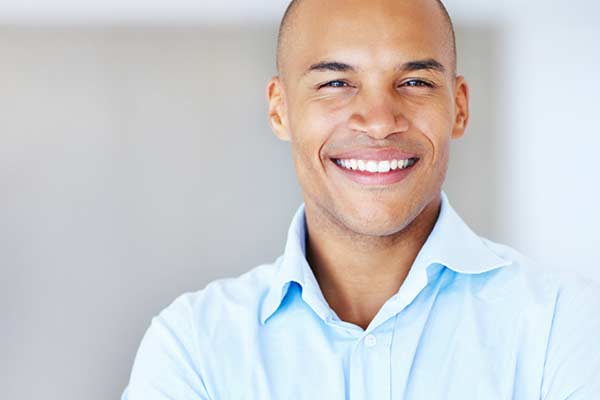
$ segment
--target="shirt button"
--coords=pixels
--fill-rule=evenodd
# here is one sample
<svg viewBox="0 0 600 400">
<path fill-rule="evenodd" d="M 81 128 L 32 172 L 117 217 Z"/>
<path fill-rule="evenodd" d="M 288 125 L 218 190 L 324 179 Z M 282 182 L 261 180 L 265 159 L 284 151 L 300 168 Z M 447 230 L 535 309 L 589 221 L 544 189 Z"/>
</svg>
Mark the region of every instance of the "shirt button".
<svg viewBox="0 0 600 400">
<path fill-rule="evenodd" d="M 376 337 L 374 335 L 370 334 L 365 337 L 365 345 L 368 347 L 372 347 L 376 345 L 377 341 Z"/>
</svg>

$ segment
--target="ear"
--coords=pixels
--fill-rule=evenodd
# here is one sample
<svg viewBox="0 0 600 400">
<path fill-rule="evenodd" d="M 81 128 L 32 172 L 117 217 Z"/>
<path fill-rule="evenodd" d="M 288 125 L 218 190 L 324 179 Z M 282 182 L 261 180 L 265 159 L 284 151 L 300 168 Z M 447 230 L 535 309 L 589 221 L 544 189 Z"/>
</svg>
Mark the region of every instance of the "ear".
<svg viewBox="0 0 600 400">
<path fill-rule="evenodd" d="M 275 76 L 268 82 L 266 90 L 269 108 L 268 113 L 270 125 L 275 135 L 280 139 L 286 141 L 290 141 L 287 116 L 287 109 L 284 96 L 284 89 L 280 76 Z"/>
<path fill-rule="evenodd" d="M 452 133 L 452 139 L 457 139 L 463 136 L 469 120 L 469 90 L 467 82 L 463 76 L 457 76 L 455 83 L 455 90 L 454 94 L 455 98 L 455 118 Z"/>
</svg>

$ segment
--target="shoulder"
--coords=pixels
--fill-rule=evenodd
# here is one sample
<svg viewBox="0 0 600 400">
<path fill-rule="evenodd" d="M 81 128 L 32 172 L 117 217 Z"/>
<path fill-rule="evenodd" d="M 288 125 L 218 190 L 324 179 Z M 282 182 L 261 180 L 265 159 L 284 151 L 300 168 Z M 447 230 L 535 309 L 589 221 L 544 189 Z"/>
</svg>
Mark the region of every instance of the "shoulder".
<svg viewBox="0 0 600 400">
<path fill-rule="evenodd" d="M 549 328 L 548 337 L 548 361 L 553 359 L 553 354 L 572 346 L 579 347 L 585 344 L 595 348 L 600 363 L 600 350 L 595 343 L 600 335 L 600 283 L 585 277 L 566 266 L 559 269 L 544 266 L 508 246 L 484 239 L 484 243 L 499 256 L 509 262 L 507 266 L 492 272 L 489 282 L 490 291 L 503 292 L 501 297 L 520 307 L 520 311 L 529 311 L 530 316 L 534 321 L 542 314 L 547 316 Z"/>
<path fill-rule="evenodd" d="M 509 303 L 513 305 L 515 315 L 525 315 L 530 330 L 535 333 L 535 339 L 529 342 L 541 341 L 544 345 L 542 395 L 542 399 L 561 399 L 570 398 L 583 399 L 594 398 L 600 390 L 600 348 L 597 341 L 600 336 L 600 284 L 593 280 L 586 278 L 565 266 L 559 269 L 545 267 L 508 246 L 483 239 L 485 244 L 500 257 L 507 261 L 509 265 L 490 272 L 486 281 L 489 291 L 498 294 L 504 304 Z"/>
<path fill-rule="evenodd" d="M 536 340 L 544 341 L 543 374 L 540 399 L 556 400 L 569 399 L 594 399 L 600 389 L 600 347 L 597 342 L 600 335 L 600 283 L 571 270 L 567 264 L 559 269 L 545 267 L 524 256 L 510 247 L 486 240 L 486 245 L 511 264 L 497 272 L 498 282 L 510 282 L 508 291 L 512 298 L 518 299 L 519 311 L 530 310 L 526 315 L 532 330 L 536 332 Z M 545 315 L 546 322 L 540 319 L 540 315 Z"/>
<path fill-rule="evenodd" d="M 129 384 L 123 395 L 122 399 L 164 399 L 167 394 L 169 398 L 209 398 L 207 386 L 216 379 L 215 375 L 226 362 L 233 367 L 237 356 L 242 353 L 244 341 L 240 334 L 253 335 L 257 326 L 259 304 L 272 279 L 277 265 L 277 261 L 273 264 L 260 265 L 236 277 L 214 280 L 198 291 L 181 294 L 153 318 L 143 338 L 137 353 Z"/>
<path fill-rule="evenodd" d="M 192 292 L 187 292 L 180 295 L 159 313 L 158 317 L 181 322 L 190 328 L 197 324 L 202 324 L 203 335 L 212 336 L 214 330 L 222 328 L 224 324 L 235 324 L 242 325 L 246 322 L 250 324 L 258 320 L 259 310 L 261 303 L 269 289 L 276 272 L 279 259 L 269 264 L 261 264 L 235 277 L 222 278 L 211 281 L 202 289 Z"/>
<path fill-rule="evenodd" d="M 591 304 L 596 303 L 600 295 L 600 283 L 587 278 L 565 266 L 559 269 L 546 266 L 528 257 L 510 246 L 482 238 L 485 245 L 493 252 L 507 262 L 507 266 L 494 271 L 493 277 L 496 281 L 504 283 L 512 290 L 520 289 L 533 295 L 549 296 L 556 302 L 558 306 L 583 296 L 588 296 Z"/>
</svg>

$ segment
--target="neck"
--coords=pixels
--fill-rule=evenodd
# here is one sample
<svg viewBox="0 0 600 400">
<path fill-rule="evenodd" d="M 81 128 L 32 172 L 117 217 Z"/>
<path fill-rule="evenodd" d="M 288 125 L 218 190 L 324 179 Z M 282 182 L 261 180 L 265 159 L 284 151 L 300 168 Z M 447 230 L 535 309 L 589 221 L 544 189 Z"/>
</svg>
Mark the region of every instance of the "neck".
<svg viewBox="0 0 600 400">
<path fill-rule="evenodd" d="M 416 257 L 432 230 L 439 214 L 441 200 L 439 196 L 426 206 L 419 215 L 403 229 L 391 235 L 383 236 L 364 235 L 353 232 L 333 221 L 307 202 L 305 207 L 307 227 L 306 253 L 307 258 L 323 294 L 329 305 L 342 320 L 353 323 L 365 329 L 385 302 L 399 290 L 407 275 Z"/>
</svg>

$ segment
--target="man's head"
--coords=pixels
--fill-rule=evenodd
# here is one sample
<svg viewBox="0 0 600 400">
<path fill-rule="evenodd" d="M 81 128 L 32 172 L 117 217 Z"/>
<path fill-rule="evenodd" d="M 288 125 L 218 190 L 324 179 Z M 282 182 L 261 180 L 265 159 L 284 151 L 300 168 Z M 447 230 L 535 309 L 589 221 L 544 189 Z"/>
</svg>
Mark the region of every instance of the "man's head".
<svg viewBox="0 0 600 400">
<path fill-rule="evenodd" d="M 452 24 L 440 0 L 294 0 L 282 22 L 278 47 L 278 76 L 271 80 L 267 88 L 270 121 L 276 136 L 291 142 L 293 158 L 307 209 L 349 233 L 373 236 L 388 236 L 402 231 L 437 199 L 446 174 L 450 139 L 462 136 L 468 120 L 468 91 L 464 78 L 455 76 L 456 56 Z M 385 160 L 410 159 L 409 168 L 387 172 Z M 375 161 L 380 172 L 357 171 L 361 161 Z"/>
<path fill-rule="evenodd" d="M 290 38 L 295 27 L 294 22 L 296 22 L 294 18 L 296 10 L 303 0 L 292 0 L 287 7 L 281 20 L 278 32 L 277 44 L 276 61 L 277 68 L 279 75 L 282 75 L 282 71 L 283 67 L 282 63 L 284 55 L 289 56 L 284 51 L 288 49 L 287 42 Z M 450 45 L 453 56 L 452 68 L 455 73 L 456 69 L 456 42 L 454 26 L 447 10 L 441 0 L 435 0 L 444 18 L 443 22 L 448 30 L 449 39 L 448 44 Z"/>
</svg>

